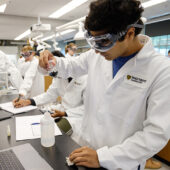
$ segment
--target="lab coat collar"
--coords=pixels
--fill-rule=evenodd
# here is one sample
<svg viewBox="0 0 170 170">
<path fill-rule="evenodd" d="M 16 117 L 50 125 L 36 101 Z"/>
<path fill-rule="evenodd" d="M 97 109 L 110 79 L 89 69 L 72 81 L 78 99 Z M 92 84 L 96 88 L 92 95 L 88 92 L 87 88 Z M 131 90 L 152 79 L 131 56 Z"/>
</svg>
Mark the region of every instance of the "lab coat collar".
<svg viewBox="0 0 170 170">
<path fill-rule="evenodd" d="M 72 56 L 68 53 L 66 53 L 65 58 L 71 58 Z"/>
<path fill-rule="evenodd" d="M 103 69 L 101 69 L 105 71 L 104 72 L 105 86 L 107 87 L 110 82 L 111 82 L 113 78 L 112 74 L 113 75 L 112 61 L 110 61 L 106 60 L 102 55 L 101 57 L 103 61 L 103 64 L 102 65 Z"/>
<path fill-rule="evenodd" d="M 138 35 L 139 39 L 144 45 L 142 49 L 138 52 L 136 56 L 132 58 L 126 63 L 122 67 L 117 73 L 113 80 L 111 81 L 112 83 L 110 84 L 112 84 L 122 77 L 123 76 L 128 73 L 131 72 L 132 68 L 133 70 L 135 66 L 136 68 L 137 62 L 139 62 L 141 60 L 145 59 L 151 56 L 150 54 L 153 53 L 154 49 L 153 47 L 151 38 L 147 37 L 149 36 L 142 35 Z M 108 74 L 111 74 L 112 77 L 112 73 L 107 70 L 110 68 L 109 65 L 106 69 L 106 76 L 108 76 Z M 111 67 L 112 71 L 113 69 L 111 65 Z M 110 64 L 112 65 L 112 63 Z"/>
</svg>

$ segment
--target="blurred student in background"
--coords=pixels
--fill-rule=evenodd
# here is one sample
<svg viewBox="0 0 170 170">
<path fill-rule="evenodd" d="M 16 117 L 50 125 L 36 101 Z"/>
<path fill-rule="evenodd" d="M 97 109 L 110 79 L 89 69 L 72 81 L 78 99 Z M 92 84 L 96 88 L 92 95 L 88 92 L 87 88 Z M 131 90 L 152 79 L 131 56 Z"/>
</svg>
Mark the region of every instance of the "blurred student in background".
<svg viewBox="0 0 170 170">
<path fill-rule="evenodd" d="M 21 85 L 23 80 L 19 71 L 16 67 L 7 57 L 1 50 L 0 53 L 0 73 L 4 72 L 8 72 L 7 73 L 9 77 L 9 80 L 12 86 L 18 89 L 20 88 L 20 84 Z"/>
<path fill-rule="evenodd" d="M 44 76 L 42 75 L 38 72 L 38 68 L 39 62 L 38 57 L 35 56 L 35 52 L 31 46 L 24 46 L 21 52 L 21 55 L 22 57 L 18 63 L 18 69 L 19 69 L 21 73 L 24 78 L 24 80 L 19 90 L 19 94 L 22 96 L 27 97 L 25 98 L 36 96 L 44 92 Z"/>
<path fill-rule="evenodd" d="M 70 44 L 66 45 L 65 50 L 65 55 L 66 53 L 65 57 L 67 58 L 75 56 L 76 50 L 77 50 L 77 46 L 73 43 L 68 43 Z"/>
</svg>

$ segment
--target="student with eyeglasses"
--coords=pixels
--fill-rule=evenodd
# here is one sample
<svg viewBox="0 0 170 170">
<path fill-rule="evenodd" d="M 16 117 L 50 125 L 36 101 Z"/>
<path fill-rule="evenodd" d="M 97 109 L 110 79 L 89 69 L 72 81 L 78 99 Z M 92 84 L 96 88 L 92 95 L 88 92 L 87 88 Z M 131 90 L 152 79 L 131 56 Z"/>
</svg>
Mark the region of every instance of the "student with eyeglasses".
<svg viewBox="0 0 170 170">
<path fill-rule="evenodd" d="M 40 94 L 44 92 L 45 89 L 44 84 L 44 76 L 38 72 L 39 59 L 38 58 L 35 54 L 35 52 L 31 46 L 27 45 L 22 48 L 21 53 L 22 58 L 19 59 L 18 64 L 18 68 L 20 71 L 20 72 L 24 78 L 24 80 L 21 85 L 19 91 L 20 96 L 21 96 L 24 98 L 28 98 L 33 97 Z M 38 85 L 41 84 L 41 86 Z M 15 99 L 16 101 L 18 100 L 16 99 Z"/>
<path fill-rule="evenodd" d="M 68 43 L 70 44 L 66 45 L 65 50 L 65 57 L 67 58 L 75 56 L 76 50 L 77 50 L 77 46 L 73 43 Z"/>
</svg>

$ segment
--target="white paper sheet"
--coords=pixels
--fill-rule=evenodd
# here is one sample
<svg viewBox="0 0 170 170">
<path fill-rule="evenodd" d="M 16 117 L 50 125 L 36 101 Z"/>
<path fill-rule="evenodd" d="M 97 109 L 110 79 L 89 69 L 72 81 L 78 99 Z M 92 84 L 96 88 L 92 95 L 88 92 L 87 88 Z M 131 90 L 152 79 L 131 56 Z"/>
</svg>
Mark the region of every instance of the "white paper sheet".
<svg viewBox="0 0 170 170">
<path fill-rule="evenodd" d="M 40 138 L 41 134 L 40 128 L 40 124 L 39 125 L 38 123 L 40 123 L 40 120 L 43 116 L 44 115 L 37 115 L 33 116 L 28 116 L 16 117 L 16 140 L 19 141 L 17 140 L 22 140 L 31 139 Z M 62 134 L 60 130 L 56 124 L 55 125 L 55 136 L 59 135 L 63 135 Z M 36 125 L 32 125 L 32 123 L 37 123 L 37 124 Z"/>
<path fill-rule="evenodd" d="M 0 104 L 0 108 L 6 111 L 10 112 L 14 114 L 18 114 L 21 113 L 26 112 L 37 109 L 37 106 L 32 106 L 32 105 L 20 108 L 16 108 L 14 107 L 12 102 L 10 102 L 6 103 Z"/>
</svg>

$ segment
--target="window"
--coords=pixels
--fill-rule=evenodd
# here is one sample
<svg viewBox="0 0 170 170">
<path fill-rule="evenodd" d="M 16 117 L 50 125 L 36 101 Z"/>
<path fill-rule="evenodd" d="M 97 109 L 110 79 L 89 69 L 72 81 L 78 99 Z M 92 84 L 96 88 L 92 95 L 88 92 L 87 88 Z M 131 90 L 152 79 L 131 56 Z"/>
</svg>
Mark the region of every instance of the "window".
<svg viewBox="0 0 170 170">
<path fill-rule="evenodd" d="M 168 51 L 170 50 L 170 35 L 161 35 L 163 36 L 159 36 L 151 37 L 155 50 L 166 56 L 168 55 Z"/>
</svg>

